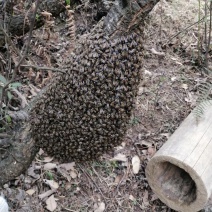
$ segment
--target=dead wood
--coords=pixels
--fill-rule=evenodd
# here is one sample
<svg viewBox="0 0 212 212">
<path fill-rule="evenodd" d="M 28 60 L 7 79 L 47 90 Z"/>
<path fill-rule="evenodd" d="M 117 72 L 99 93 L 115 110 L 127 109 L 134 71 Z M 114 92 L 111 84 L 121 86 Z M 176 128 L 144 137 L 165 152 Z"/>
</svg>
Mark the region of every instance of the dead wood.
<svg viewBox="0 0 212 212">
<path fill-rule="evenodd" d="M 24 172 L 28 168 L 34 157 L 39 148 L 35 148 L 35 142 L 32 137 L 30 129 L 31 127 L 29 123 L 23 121 L 23 125 L 20 125 L 15 131 L 11 133 L 11 137 L 8 141 L 8 146 L 2 147 L 1 146 L 0 153 L 1 160 L 0 165 L 0 184 L 2 185 L 8 181 L 14 178 Z M 116 33 L 117 29 L 125 29 L 123 33 L 118 33 L 124 35 L 125 31 L 133 31 L 135 26 L 137 26 L 141 19 L 135 22 L 137 19 L 137 17 L 145 17 L 159 0 L 150 0 L 148 1 L 130 2 L 130 1 L 125 4 L 123 2 L 119 2 L 119 6 L 115 5 L 116 9 L 112 8 L 105 20 L 105 33 L 108 37 Z M 10 26 L 9 30 L 12 35 L 18 35 L 25 33 L 29 30 L 30 22 L 32 16 L 28 13 L 27 20 L 24 25 L 24 21 L 27 18 L 23 15 L 17 16 L 12 17 Z M 45 0 L 41 5 L 39 11 L 46 10 L 54 15 L 57 15 L 65 9 L 61 1 L 55 0 Z M 41 20 L 36 20 L 35 24 L 35 28 L 41 26 L 43 22 L 41 18 Z M 30 113 L 30 106 L 25 112 Z M 116 11 L 120 14 L 117 17 Z M 36 100 L 32 103 L 36 105 Z M 132 7 L 135 3 L 136 7 Z M 119 24 L 123 22 L 123 26 Z M 128 24 L 126 26 L 125 20 Z M 110 21 L 106 21 L 110 19 Z"/>
<path fill-rule="evenodd" d="M 25 34 L 30 30 L 30 26 L 33 20 L 33 11 L 30 11 L 25 14 L 17 15 L 12 15 L 11 14 L 10 19 L 8 22 L 8 31 L 11 36 L 20 36 Z M 65 1 L 59 0 L 45 0 L 41 2 L 39 6 L 38 11 L 35 22 L 34 29 L 36 29 L 44 25 L 45 21 L 45 16 L 44 18 L 41 14 L 41 12 L 46 11 L 52 14 L 52 16 L 56 17 L 57 16 L 66 9 L 65 6 Z M 0 28 L 0 42 L 1 44 L 4 43 L 4 36 Z M 2 23 L 3 20 L 0 19 L 0 23 Z"/>
</svg>

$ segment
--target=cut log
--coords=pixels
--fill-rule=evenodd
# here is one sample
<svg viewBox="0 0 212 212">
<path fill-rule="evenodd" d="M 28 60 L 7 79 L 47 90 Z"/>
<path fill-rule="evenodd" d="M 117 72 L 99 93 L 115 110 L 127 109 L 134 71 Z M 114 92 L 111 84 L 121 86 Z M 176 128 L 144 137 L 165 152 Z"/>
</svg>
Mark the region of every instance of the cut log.
<svg viewBox="0 0 212 212">
<path fill-rule="evenodd" d="M 146 169 L 146 176 L 150 186 L 159 198 L 163 202 L 171 208 L 178 211 L 187 212 L 193 212 L 201 210 L 207 204 L 208 200 L 212 193 L 212 102 L 210 102 L 204 112 L 203 116 L 197 122 L 195 114 L 192 112 L 183 122 L 180 126 L 149 162 Z"/>
</svg>

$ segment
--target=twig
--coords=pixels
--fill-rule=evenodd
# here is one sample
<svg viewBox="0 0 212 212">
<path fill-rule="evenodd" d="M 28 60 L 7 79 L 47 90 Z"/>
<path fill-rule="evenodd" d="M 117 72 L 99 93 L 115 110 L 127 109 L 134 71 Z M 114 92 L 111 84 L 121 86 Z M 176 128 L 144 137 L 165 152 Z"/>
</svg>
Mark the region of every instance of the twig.
<svg viewBox="0 0 212 212">
<path fill-rule="evenodd" d="M 110 198 L 105 197 L 102 192 L 100 188 L 97 186 L 95 182 L 89 174 L 84 170 L 83 169 L 78 163 L 77 165 L 81 170 L 93 183 L 97 190 L 99 190 L 100 193 L 105 201 L 107 201 L 105 200 Z"/>
<path fill-rule="evenodd" d="M 200 26 L 200 18 L 201 6 L 201 2 L 202 1 L 198 0 L 199 6 L 198 11 L 199 9 L 198 14 L 198 63 L 201 64 L 200 53 L 201 49 L 201 45 L 200 36 L 201 38 L 200 31 L 201 27 Z"/>
<path fill-rule="evenodd" d="M 11 136 L 5 133 L 0 133 L 0 138 L 9 138 Z M 1 144 L 1 139 L 0 142 Z"/>
<path fill-rule="evenodd" d="M 19 61 L 15 66 L 11 80 L 9 80 L 3 88 L 2 91 L 0 102 L 0 108 L 2 108 L 3 98 L 5 91 L 10 84 L 15 80 L 17 73 L 18 70 L 21 64 L 25 58 L 27 54 L 30 44 L 32 36 L 32 34 L 34 27 L 36 16 L 36 15 L 40 1 L 41 0 L 37 0 L 33 16 L 32 23 L 30 27 L 29 36 L 27 42 L 26 47 L 22 56 Z"/>
<path fill-rule="evenodd" d="M 210 4 L 209 15 L 210 13 L 209 18 L 210 16 L 209 21 L 209 30 L 208 43 L 206 43 L 206 59 L 205 57 L 206 61 L 206 68 L 208 68 L 208 55 L 210 48 L 211 38 L 212 24 L 212 1 L 210 1 Z"/>
<path fill-rule="evenodd" d="M 65 74 L 66 72 L 61 70 L 61 69 L 54 68 L 43 66 L 43 67 L 32 65 L 21 65 L 21 67 L 32 68 L 38 70 L 50 70 L 54 72 L 60 72 Z"/>
<path fill-rule="evenodd" d="M 206 46 L 205 61 L 205 66 L 207 69 L 208 65 L 208 47 L 207 43 L 208 45 L 207 34 L 207 22 L 205 19 L 205 33 L 204 31 L 205 35 L 205 42 Z M 205 0 L 205 15 L 207 18 L 207 0 Z"/>
<path fill-rule="evenodd" d="M 207 17 L 204 16 L 203 18 L 194 23 L 190 25 L 184 29 L 180 31 L 168 39 L 168 42 L 172 41 L 173 39 L 182 33 L 186 31 L 190 28 L 199 23 L 200 22 L 201 22 Z"/>
<path fill-rule="evenodd" d="M 5 37 L 7 42 L 9 42 L 9 45 L 11 45 L 13 49 L 16 53 L 18 55 L 19 55 L 20 58 L 22 56 L 15 46 L 11 39 L 5 30 L 1 27 L 0 28 L 3 33 Z"/>
</svg>

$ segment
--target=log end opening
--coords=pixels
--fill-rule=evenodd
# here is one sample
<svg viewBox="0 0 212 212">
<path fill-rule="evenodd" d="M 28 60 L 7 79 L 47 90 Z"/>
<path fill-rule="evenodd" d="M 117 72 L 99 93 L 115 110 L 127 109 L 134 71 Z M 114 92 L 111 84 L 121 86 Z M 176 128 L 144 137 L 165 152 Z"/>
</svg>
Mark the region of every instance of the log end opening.
<svg viewBox="0 0 212 212">
<path fill-rule="evenodd" d="M 198 210 L 204 207 L 207 202 L 207 192 L 205 187 L 200 179 L 191 171 L 186 172 L 186 168 L 176 162 L 176 160 L 174 164 L 171 160 L 166 160 L 162 157 L 156 157 L 148 163 L 146 170 L 146 174 L 149 184 L 153 191 L 160 199 L 160 200 L 173 209 L 179 211 L 193 212 Z"/>
<path fill-rule="evenodd" d="M 172 201 L 177 202 L 182 205 L 184 204 L 188 205 L 195 201 L 197 196 L 197 190 L 196 185 L 192 178 L 191 177 L 186 171 L 179 167 L 169 162 L 163 162 L 158 164 L 158 168 L 155 174 L 156 174 L 156 182 L 160 188 L 160 190 L 163 194 L 165 196 Z"/>
</svg>

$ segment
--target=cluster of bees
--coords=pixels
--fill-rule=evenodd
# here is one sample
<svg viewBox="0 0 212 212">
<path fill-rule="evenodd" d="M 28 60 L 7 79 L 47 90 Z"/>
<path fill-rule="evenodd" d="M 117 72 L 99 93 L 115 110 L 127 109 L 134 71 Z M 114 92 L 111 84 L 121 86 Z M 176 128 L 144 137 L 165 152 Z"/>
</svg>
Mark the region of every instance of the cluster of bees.
<svg viewBox="0 0 212 212">
<path fill-rule="evenodd" d="M 131 114 L 140 79 L 141 59 L 140 53 L 142 49 L 141 41 L 139 36 L 135 34 L 131 34 L 113 39 L 104 34 L 103 30 L 97 29 L 78 44 L 70 62 L 70 67 L 66 74 L 60 73 L 57 75 L 31 110 L 31 129 L 32 135 L 36 142 L 36 146 L 46 151 L 49 155 L 53 156 L 61 161 L 80 161 L 91 160 L 96 158 L 120 144 L 125 133 Z"/>
</svg>

